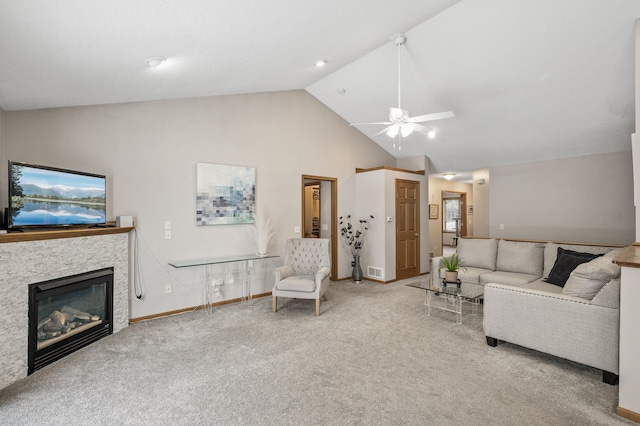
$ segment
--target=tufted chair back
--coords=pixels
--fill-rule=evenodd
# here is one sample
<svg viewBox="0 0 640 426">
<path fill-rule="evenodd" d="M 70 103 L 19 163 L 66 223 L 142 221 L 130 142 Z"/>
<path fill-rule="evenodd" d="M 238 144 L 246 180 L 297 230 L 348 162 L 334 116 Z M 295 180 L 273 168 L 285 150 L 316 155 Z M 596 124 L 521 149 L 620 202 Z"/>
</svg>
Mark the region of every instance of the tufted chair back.
<svg viewBox="0 0 640 426">
<path fill-rule="evenodd" d="M 314 275 L 321 267 L 331 267 L 330 250 L 330 239 L 306 238 L 298 238 L 296 239 L 290 239 L 286 241 L 284 264 L 292 266 L 296 274 L 303 275 Z"/>
</svg>

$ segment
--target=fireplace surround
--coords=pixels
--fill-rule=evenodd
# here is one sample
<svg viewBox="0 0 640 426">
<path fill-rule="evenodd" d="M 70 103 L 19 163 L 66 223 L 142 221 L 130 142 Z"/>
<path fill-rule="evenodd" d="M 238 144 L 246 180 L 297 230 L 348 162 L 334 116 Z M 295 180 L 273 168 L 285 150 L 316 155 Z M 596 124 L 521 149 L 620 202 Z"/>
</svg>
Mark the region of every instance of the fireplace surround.
<svg viewBox="0 0 640 426">
<path fill-rule="evenodd" d="M 0 234 L 0 259 L 2 263 L 0 270 L 0 321 L 3 325 L 3 331 L 0 336 L 0 389 L 5 387 L 27 376 L 28 372 L 29 285 L 107 268 L 113 268 L 113 334 L 128 327 L 129 315 L 129 259 L 130 245 L 129 234 L 134 228 L 110 228 L 102 229 L 92 229 Z"/>
</svg>

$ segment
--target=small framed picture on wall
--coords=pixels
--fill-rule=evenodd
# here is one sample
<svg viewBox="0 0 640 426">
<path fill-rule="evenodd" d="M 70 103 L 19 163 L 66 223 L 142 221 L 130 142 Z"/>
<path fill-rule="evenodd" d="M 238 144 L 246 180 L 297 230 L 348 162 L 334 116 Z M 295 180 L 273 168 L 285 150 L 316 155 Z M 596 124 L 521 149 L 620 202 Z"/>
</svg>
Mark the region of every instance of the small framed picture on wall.
<svg viewBox="0 0 640 426">
<path fill-rule="evenodd" d="M 439 209 L 439 205 L 437 204 L 429 204 L 429 219 L 438 219 Z"/>
</svg>

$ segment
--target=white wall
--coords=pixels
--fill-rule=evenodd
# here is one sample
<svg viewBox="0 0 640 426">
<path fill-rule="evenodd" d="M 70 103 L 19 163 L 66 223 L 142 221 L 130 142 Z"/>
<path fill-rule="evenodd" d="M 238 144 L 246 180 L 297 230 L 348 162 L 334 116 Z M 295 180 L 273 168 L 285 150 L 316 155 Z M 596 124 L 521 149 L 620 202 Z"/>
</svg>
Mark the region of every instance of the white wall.
<svg viewBox="0 0 640 426">
<path fill-rule="evenodd" d="M 386 238 L 386 224 L 384 218 L 386 214 L 385 201 L 385 181 L 384 170 L 369 171 L 371 172 L 359 173 L 356 176 L 356 184 L 357 204 L 354 212 L 350 212 L 352 215 L 352 223 L 355 225 L 359 219 L 370 219 L 368 215 L 373 215 L 374 219 L 370 223 L 366 244 L 361 256 L 361 265 L 364 277 L 367 277 L 367 266 L 384 268 L 384 280 L 389 280 L 392 272 L 387 269 L 386 262 L 387 243 Z"/>
<path fill-rule="evenodd" d="M 491 168 L 490 197 L 490 237 L 623 244 L 633 243 L 635 236 L 635 215 L 633 203 L 633 180 L 631 152 L 626 151 Z M 504 224 L 504 230 L 500 230 L 500 224 Z"/>
<path fill-rule="evenodd" d="M 487 168 L 473 171 L 473 203 L 474 207 L 473 224 L 473 237 L 489 237 L 490 233 L 490 219 L 489 215 L 490 209 L 489 205 L 490 201 L 490 169 Z M 481 184 L 481 179 L 485 182 Z"/>
<path fill-rule="evenodd" d="M 140 262 L 146 296 L 132 301 L 131 314 L 134 318 L 200 305 L 202 301 L 198 270 L 176 270 L 167 265 L 168 260 L 251 253 L 256 249 L 247 225 L 197 227 L 195 219 L 195 171 L 197 162 L 250 166 L 256 167 L 256 202 L 260 211 L 271 215 L 276 232 L 268 251 L 282 255 L 285 239 L 300 236 L 294 233 L 294 226 L 301 226 L 301 175 L 306 174 L 338 178 L 338 212 L 351 210 L 354 206 L 354 189 L 353 178 L 356 167 L 394 166 L 395 159 L 307 93 L 300 90 L 293 91 L 27 111 L 5 112 L 6 159 L 104 174 L 108 177 L 108 218 L 112 219 L 117 215 L 133 215 L 141 241 Z M 349 257 L 339 248 L 339 276 L 349 276 Z M 254 292 L 267 292 L 271 290 L 272 277 L 265 273 L 263 282 Z M 237 287 L 227 286 L 223 299 L 237 297 L 240 293 Z M 164 223 L 172 221 L 172 240 L 164 240 Z M 173 293 L 164 294 L 165 283 L 173 283 Z M 2 163 L 1 176 L 6 176 L 6 164 Z"/>
</svg>

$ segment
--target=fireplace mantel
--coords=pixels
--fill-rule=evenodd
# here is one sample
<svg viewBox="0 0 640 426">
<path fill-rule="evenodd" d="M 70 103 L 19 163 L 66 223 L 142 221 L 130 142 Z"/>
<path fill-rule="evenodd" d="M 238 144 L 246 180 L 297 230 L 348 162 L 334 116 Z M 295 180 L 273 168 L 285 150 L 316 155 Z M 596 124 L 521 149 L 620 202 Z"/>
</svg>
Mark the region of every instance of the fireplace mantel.
<svg viewBox="0 0 640 426">
<path fill-rule="evenodd" d="M 89 236 L 127 233 L 133 230 L 133 227 L 113 227 L 97 228 L 85 228 L 65 229 L 41 231 L 13 232 L 12 233 L 0 234 L 0 243 L 7 243 L 46 240 L 52 239 L 71 238 Z"/>
</svg>

